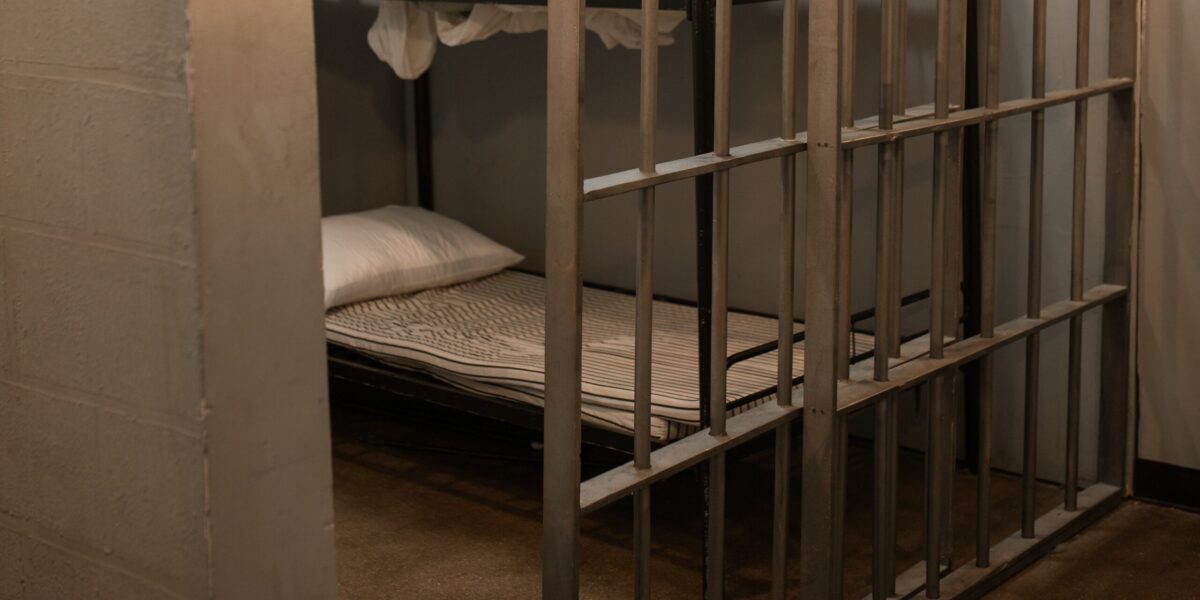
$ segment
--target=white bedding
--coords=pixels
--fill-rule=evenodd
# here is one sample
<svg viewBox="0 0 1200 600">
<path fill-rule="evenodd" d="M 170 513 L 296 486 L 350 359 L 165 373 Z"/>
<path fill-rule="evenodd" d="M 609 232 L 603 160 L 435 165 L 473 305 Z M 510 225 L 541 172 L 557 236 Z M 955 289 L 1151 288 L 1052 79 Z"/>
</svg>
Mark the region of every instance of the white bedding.
<svg viewBox="0 0 1200 600">
<path fill-rule="evenodd" d="M 423 371 L 462 388 L 541 406 L 544 392 L 544 278 L 507 270 L 496 275 L 453 286 L 352 304 L 329 311 L 325 319 L 328 340 L 394 365 Z M 634 358 L 634 298 L 626 294 L 590 288 L 584 288 L 583 411 L 586 420 L 625 432 L 632 429 Z M 655 303 L 652 372 L 652 434 L 658 439 L 670 439 L 692 432 L 699 423 L 696 310 L 692 307 L 661 301 Z M 728 401 L 732 401 L 775 385 L 777 354 L 773 351 L 736 364 L 728 373 Z M 776 339 L 776 320 L 738 313 L 729 313 L 729 354 Z M 872 335 L 854 334 L 855 354 L 869 351 L 873 343 Z M 804 366 L 804 342 L 795 345 L 794 373 L 801 376 Z"/>
<path fill-rule="evenodd" d="M 497 33 L 527 33 L 547 29 L 547 11 L 546 7 L 497 4 L 423 4 L 408 0 L 381 0 L 377 19 L 368 33 L 368 43 L 378 57 L 391 66 L 401 79 L 416 79 L 429 68 L 439 43 L 449 46 L 458 46 L 486 39 Z M 609 50 L 615 47 L 639 48 L 641 43 L 641 10 L 588 8 L 585 15 L 585 28 L 595 33 Z M 659 45 L 670 45 L 673 41 L 672 32 L 685 18 L 683 11 L 662 11 L 659 18 Z"/>
</svg>

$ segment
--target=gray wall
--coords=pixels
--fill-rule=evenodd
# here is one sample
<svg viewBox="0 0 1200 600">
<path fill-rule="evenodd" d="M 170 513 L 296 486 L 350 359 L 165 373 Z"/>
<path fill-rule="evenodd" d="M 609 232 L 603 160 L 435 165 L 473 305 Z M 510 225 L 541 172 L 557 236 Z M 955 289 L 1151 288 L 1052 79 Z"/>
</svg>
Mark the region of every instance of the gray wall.
<svg viewBox="0 0 1200 600">
<path fill-rule="evenodd" d="M 86 2 L 9 0 L 0 4 L 0 598 L 260 598 L 333 597 L 333 573 L 328 440 L 321 341 L 311 17 L 306 7 L 278 1 L 197 3 L 113 1 L 98 9 Z M 240 360 L 248 350 L 269 357 Z"/>
<path fill-rule="evenodd" d="M 1200 92 L 1200 69 L 1195 58 L 1200 55 L 1200 4 L 1179 0 L 1148 3 L 1147 34 L 1144 60 L 1143 117 L 1143 169 L 1138 356 L 1140 405 L 1139 457 L 1200 470 L 1200 315 L 1193 309 L 1200 296 L 1200 134 L 1200 125 L 1195 108 Z"/>
<path fill-rule="evenodd" d="M 440 48 L 432 66 L 437 207 L 528 256 L 526 266 L 537 269 L 542 263 L 544 166 L 545 34 L 504 35 L 459 48 Z M 746 309 L 773 312 L 776 281 L 776 216 L 779 196 L 776 162 L 740 167 L 732 176 L 731 305 Z M 584 159 L 588 176 L 636 166 L 639 57 L 634 51 L 608 50 L 588 35 Z M 780 4 L 770 3 L 735 9 L 733 144 L 778 136 L 779 31 Z M 1004 123 L 1004 152 L 1001 161 L 1000 260 L 997 284 L 1000 322 L 1022 315 L 1026 288 L 1029 167 L 1028 116 Z M 1043 294 L 1046 305 L 1067 298 L 1069 290 L 1070 210 L 1073 115 L 1069 106 L 1048 112 Z M 584 277 L 590 281 L 632 287 L 637 207 L 631 196 L 588 205 L 585 212 Z M 658 293 L 694 298 L 694 222 L 690 183 L 673 183 L 660 189 L 656 278 Z M 691 92 L 690 41 L 686 22 L 676 33 L 677 44 L 661 49 L 659 160 L 691 154 Z M 906 293 L 926 288 L 928 279 L 930 139 L 911 140 L 907 153 L 904 259 Z M 1058 478 L 1064 458 L 1066 326 L 1043 333 L 1040 475 Z M 873 302 L 875 203 L 875 151 L 860 150 L 856 163 L 854 310 L 869 308 Z M 1020 469 L 1023 351 L 1018 346 L 1002 352 L 998 371 L 995 465 L 1012 470 Z M 1104 185 L 1104 100 L 1093 100 L 1089 132 L 1087 285 L 1100 282 Z M 1027 96 L 1030 89 L 1032 0 L 1004 2 L 1003 98 Z M 934 0 L 910 1 L 909 104 L 916 105 L 932 101 Z M 1074 87 L 1075 3 L 1050 3 L 1048 88 Z M 861 4 L 856 116 L 871 115 L 877 103 L 878 4 Z M 1094 472 L 1098 385 L 1098 319 L 1086 320 L 1082 473 L 1088 479 Z M 1106 74 L 1107 3 L 1093 3 L 1092 73 L 1097 80 Z M 325 181 L 325 207 L 331 213 L 356 204 L 349 182 Z M 363 127 L 359 121 L 379 118 L 373 111 L 361 111 L 322 123 L 322 134 Z M 331 71 L 358 72 L 373 68 L 325 60 L 321 66 L 322 79 L 332 79 Z M 336 143 L 322 140 L 323 164 L 340 161 Z M 920 309 L 906 313 L 906 329 L 924 328 L 925 317 Z M 799 116 L 803 122 L 804 81 L 799 82 Z M 357 38 L 337 43 L 365 45 L 365 26 Z M 383 167 L 361 176 L 392 177 Z M 922 436 L 913 428 L 910 442 L 918 446 Z M 803 279 L 799 278 L 797 299 L 802 305 Z M 372 196 L 368 203 L 394 200 Z M 803 208 L 796 217 L 803 232 Z"/>
</svg>

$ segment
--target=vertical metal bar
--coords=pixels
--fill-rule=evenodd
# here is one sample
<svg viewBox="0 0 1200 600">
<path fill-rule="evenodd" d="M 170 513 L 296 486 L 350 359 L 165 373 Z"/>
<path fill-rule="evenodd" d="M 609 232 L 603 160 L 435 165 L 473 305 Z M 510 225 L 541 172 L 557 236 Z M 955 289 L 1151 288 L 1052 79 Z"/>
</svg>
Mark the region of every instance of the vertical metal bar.
<svg viewBox="0 0 1200 600">
<path fill-rule="evenodd" d="M 926 463 L 927 467 L 926 520 L 926 597 L 939 598 L 942 555 L 942 532 L 949 475 L 945 459 L 946 396 L 946 374 L 934 375 L 930 383 L 928 437 Z M 941 359 L 944 355 L 945 297 L 946 208 L 948 181 L 947 173 L 950 136 L 948 132 L 939 132 L 934 134 L 934 156 L 930 290 L 930 359 Z M 936 118 L 945 118 L 949 115 L 950 0 L 937 0 L 937 44 L 935 70 L 934 112 Z"/>
<path fill-rule="evenodd" d="M 994 337 L 995 320 L 996 200 L 998 185 L 999 130 L 997 121 L 993 120 L 985 124 L 982 173 L 983 184 L 980 212 L 980 336 L 986 338 Z M 980 362 L 979 426 L 976 533 L 976 565 L 984 568 L 990 566 L 990 500 L 994 356 L 989 353 Z M 985 35 L 984 103 L 987 108 L 996 108 L 999 104 L 999 65 L 1001 45 L 1001 0 L 987 0 Z"/>
<path fill-rule="evenodd" d="M 1080 100 L 1075 107 L 1075 137 L 1072 244 L 1071 283 L 1071 300 L 1082 300 L 1085 239 L 1086 185 L 1088 100 Z M 1070 319 L 1069 347 L 1066 469 L 1064 485 L 1065 489 L 1065 510 L 1077 511 L 1079 434 L 1082 345 L 1082 316 L 1076 315 Z M 1091 0 L 1078 0 L 1076 87 L 1086 87 L 1089 82 Z"/>
<path fill-rule="evenodd" d="M 634 461 L 637 468 L 649 468 L 651 451 L 650 429 L 652 387 L 653 277 L 655 214 L 655 188 L 646 188 L 641 191 L 639 202 L 638 253 L 635 330 L 635 369 Z M 655 172 L 658 51 L 657 38 L 658 0 L 642 0 L 641 94 L 640 118 L 641 150 L 640 169 L 644 172 Z M 650 599 L 650 579 L 651 511 L 650 488 L 646 487 L 635 492 L 634 546 L 635 566 L 634 573 L 635 599 L 646 600 Z"/>
<path fill-rule="evenodd" d="M 713 314 L 710 413 L 712 435 L 721 436 L 725 434 L 726 413 L 725 409 L 727 344 L 727 294 L 729 186 L 729 171 L 722 169 L 715 173 L 715 196 L 713 222 L 713 287 L 712 304 Z M 733 0 L 718 0 L 716 10 L 716 37 L 715 86 L 714 155 L 727 157 L 729 150 L 731 6 Z"/>
<path fill-rule="evenodd" d="M 712 127 L 713 123 L 713 69 L 715 0 L 690 0 L 689 10 L 693 28 L 693 106 L 694 152 L 698 155 L 713 151 Z M 697 266 L 697 305 L 700 359 L 698 371 L 700 398 L 709 398 L 711 350 L 711 296 L 713 176 L 707 173 L 695 179 Z M 709 419 L 707 402 L 700 402 L 701 426 L 707 426 Z"/>
<path fill-rule="evenodd" d="M 790 502 L 790 465 L 791 443 L 791 424 L 785 424 L 775 429 L 775 454 L 776 458 L 773 505 L 774 515 L 772 544 L 771 585 L 771 599 L 780 600 L 786 597 L 788 525 L 788 506 Z"/>
<path fill-rule="evenodd" d="M 854 190 L 854 172 L 853 149 L 844 151 L 843 166 L 842 198 L 839 208 L 838 292 L 841 299 L 838 305 L 837 323 L 839 332 L 837 351 L 838 361 L 837 366 L 838 378 L 849 379 L 850 358 L 852 353 L 851 302 L 853 259 L 852 253 Z M 854 128 L 854 78 L 856 59 L 857 0 L 844 0 L 843 13 L 843 70 L 841 82 L 842 126 L 846 128 Z"/>
<path fill-rule="evenodd" d="M 873 598 L 880 599 L 889 597 L 895 590 L 895 572 L 893 564 L 895 548 L 893 536 L 895 518 L 894 485 L 896 411 L 894 395 L 876 403 L 874 438 L 874 485 L 875 491 L 873 569 Z M 892 285 L 893 265 L 889 252 L 896 245 L 893 237 L 896 233 L 894 217 L 898 180 L 895 176 L 896 144 L 886 143 L 878 148 L 878 189 L 876 235 L 876 276 L 874 376 L 877 381 L 886 381 L 888 377 L 888 358 L 891 352 L 891 341 L 894 297 Z M 881 6 L 879 127 L 884 130 L 893 128 L 896 107 L 896 77 L 899 17 L 897 1 L 884 1 Z"/>
<path fill-rule="evenodd" d="M 1022 505 L 1021 518 L 1023 537 L 1034 538 L 1036 489 L 1038 407 L 1038 392 L 1040 364 L 1040 335 L 1035 333 L 1026 339 L 1026 353 L 1023 460 Z M 1044 151 L 1045 113 L 1039 109 L 1031 114 L 1031 172 L 1030 183 L 1027 312 L 1030 318 L 1038 318 L 1040 314 L 1042 211 L 1044 187 Z M 1046 0 L 1034 0 L 1032 92 L 1035 98 L 1046 97 Z"/>
<path fill-rule="evenodd" d="M 582 117 L 584 0 L 567 0 L 551 3 L 548 14 L 547 105 L 546 306 L 545 346 L 546 366 L 543 483 L 543 597 L 551 600 L 578 598 L 580 517 L 580 439 L 582 310 L 582 282 L 579 268 L 582 207 L 581 133 Z"/>
<path fill-rule="evenodd" d="M 842 72 L 842 0 L 811 0 L 809 7 L 809 56 L 822 58 L 808 61 L 808 127 L 806 221 L 806 357 L 801 514 L 802 518 L 801 595 L 810 598 L 833 598 L 842 596 L 842 557 L 839 551 L 842 531 L 839 484 L 843 484 L 841 454 L 844 425 L 837 409 L 836 326 L 838 295 L 837 291 L 838 211 L 842 170 L 840 79 Z"/>
<path fill-rule="evenodd" d="M 709 174 L 695 178 L 694 185 L 695 204 L 698 353 L 698 367 L 699 413 L 701 428 L 710 425 L 709 407 L 712 353 L 711 344 L 712 254 L 713 176 Z M 715 0 L 689 0 L 688 6 L 692 29 L 693 123 L 693 151 L 698 155 L 713 151 L 713 121 L 715 30 Z M 708 471 L 701 469 L 699 477 L 704 496 L 704 517 L 702 537 L 704 541 L 702 591 L 707 596 L 708 584 L 708 554 L 709 524 L 711 516 L 710 498 L 711 484 Z"/>
<path fill-rule="evenodd" d="M 890 297 L 889 303 L 891 310 L 888 338 L 891 356 L 900 357 L 902 338 L 903 256 L 904 202 L 906 190 L 905 179 L 905 147 L 906 141 L 902 139 L 894 143 L 892 203 L 892 220 L 889 252 L 891 256 Z M 907 83 L 908 32 L 909 22 L 908 0 L 896 0 L 895 46 L 892 55 L 895 62 L 893 82 L 892 114 L 901 116 L 906 115 L 908 106 Z M 897 480 L 899 445 L 898 429 L 899 395 L 894 393 L 892 413 L 889 423 L 889 443 L 892 448 L 888 476 L 888 504 L 895 507 L 898 490 Z M 890 549 L 896 547 L 896 514 L 894 508 L 888 516 L 887 531 Z M 895 553 L 887 554 L 888 562 L 887 573 L 895 573 Z M 891 582 L 891 592 L 895 591 L 894 577 Z"/>
<path fill-rule="evenodd" d="M 903 282 L 903 230 L 905 183 L 905 140 L 900 140 L 895 143 L 895 157 L 893 171 L 896 194 L 895 206 L 892 212 L 892 243 L 888 250 L 891 262 L 890 293 L 893 299 L 891 305 L 890 330 L 888 336 L 890 347 L 889 356 L 899 357 L 902 340 L 901 316 L 902 308 L 899 300 L 902 296 Z M 893 0 L 896 2 L 897 20 L 896 42 L 897 48 L 893 55 L 895 63 L 893 114 L 903 116 L 907 111 L 907 90 L 908 4 L 907 0 Z"/>
<path fill-rule="evenodd" d="M 794 299 L 795 212 L 796 160 L 794 154 L 781 157 L 782 192 L 780 220 L 780 234 L 777 389 L 778 404 L 789 407 L 792 403 Z M 771 599 L 780 600 L 786 597 L 787 552 L 790 486 L 791 425 L 786 424 L 776 428 L 773 535 L 772 542 Z M 794 139 L 796 134 L 796 59 L 798 27 L 798 0 L 785 0 L 783 13 L 781 95 L 781 139 Z"/>
<path fill-rule="evenodd" d="M 925 560 L 926 574 L 925 597 L 935 599 L 940 597 L 941 561 L 941 541 L 942 513 L 946 510 L 944 488 L 948 483 L 944 467 L 946 406 L 944 401 L 946 376 L 942 372 L 930 378 L 929 407 L 927 429 L 926 470 L 925 543 Z"/>
<path fill-rule="evenodd" d="M 792 399 L 792 389 L 794 306 L 795 205 L 796 161 L 795 155 L 787 155 L 780 159 L 782 182 L 782 195 L 780 221 L 779 301 L 778 306 L 778 401 L 781 406 L 790 406 Z M 798 0 L 785 0 L 783 19 L 783 59 L 781 105 L 782 112 L 781 138 L 790 140 L 796 137 L 795 112 L 796 61 L 796 41 L 798 25 Z"/>
<path fill-rule="evenodd" d="M 955 129 L 949 132 L 945 189 L 946 199 L 945 222 L 946 238 L 943 323 L 945 336 L 955 341 L 960 340 L 960 318 L 962 310 L 962 259 L 963 237 L 961 228 L 963 205 L 963 129 Z M 943 566 L 953 568 L 954 546 L 954 490 L 953 479 L 958 462 L 957 448 L 960 369 L 953 369 L 948 372 L 945 387 L 946 418 L 944 426 L 945 446 L 945 470 L 947 482 L 944 488 L 941 553 Z M 951 35 L 950 50 L 949 103 L 961 107 L 965 102 L 967 10 L 966 1 L 952 1 L 949 6 Z"/>
<path fill-rule="evenodd" d="M 962 315 L 961 334 L 964 339 L 979 335 L 980 280 L 979 275 L 979 212 L 982 187 L 981 169 L 982 157 L 982 126 L 977 124 L 963 128 L 962 216 L 961 225 L 962 237 Z M 963 109 L 980 108 L 982 95 L 982 63 L 985 53 L 981 45 L 981 16 L 986 14 L 986 2 L 968 1 L 966 5 L 966 46 Z M 976 361 L 963 366 L 964 412 L 964 425 L 963 429 L 965 461 L 969 468 L 978 472 L 979 438 L 979 418 L 980 362 Z"/>
<path fill-rule="evenodd" d="M 726 419 L 727 296 L 729 236 L 729 170 L 720 170 L 715 173 L 715 193 L 713 219 L 712 296 L 712 332 L 710 374 L 710 434 L 715 437 L 724 436 Z M 731 37 L 732 0 L 717 0 L 715 22 L 714 101 L 714 154 L 725 157 L 729 152 Z M 720 452 L 710 459 L 709 468 L 710 478 L 707 553 L 707 591 L 709 600 L 724 598 L 724 523 L 726 487 L 726 455 Z"/>
<path fill-rule="evenodd" d="M 1119 92 L 1109 97 L 1107 133 L 1104 282 L 1130 286 L 1133 291 L 1128 297 L 1105 305 L 1102 316 L 1100 413 L 1098 476 L 1099 481 L 1122 487 L 1131 494 L 1134 442 L 1135 380 L 1132 376 L 1136 322 L 1132 317 L 1136 310 L 1137 294 L 1137 191 L 1140 162 L 1137 146 L 1140 125 L 1137 89 Z M 1135 77 L 1140 81 L 1140 46 L 1143 33 L 1144 5 L 1143 0 L 1109 0 L 1108 64 L 1110 77 Z"/>
</svg>

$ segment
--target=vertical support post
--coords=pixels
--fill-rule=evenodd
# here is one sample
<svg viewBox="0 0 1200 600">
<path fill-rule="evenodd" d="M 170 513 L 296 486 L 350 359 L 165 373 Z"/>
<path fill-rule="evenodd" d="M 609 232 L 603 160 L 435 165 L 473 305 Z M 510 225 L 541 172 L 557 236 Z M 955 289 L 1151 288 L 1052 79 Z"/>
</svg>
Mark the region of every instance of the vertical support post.
<svg viewBox="0 0 1200 600">
<path fill-rule="evenodd" d="M 696 156 L 713 150 L 714 98 L 715 0 L 689 0 L 689 11 L 692 23 L 693 111 L 693 149 Z M 696 210 L 697 290 L 698 337 L 699 343 L 698 385 L 701 399 L 709 398 L 711 352 L 712 242 L 713 198 L 713 175 L 707 174 L 694 178 L 694 190 Z M 700 420 L 702 428 L 709 425 L 709 403 L 701 401 Z"/>
<path fill-rule="evenodd" d="M 1131 490 L 1132 472 L 1134 390 L 1132 347 L 1136 322 L 1132 316 L 1137 296 L 1136 290 L 1137 206 L 1139 161 L 1137 149 L 1139 130 L 1137 90 L 1126 90 L 1110 95 L 1107 134 L 1104 282 L 1129 286 L 1132 292 L 1121 300 L 1105 304 L 1102 316 L 1100 415 L 1098 480 Z M 1140 42 L 1143 13 L 1143 0 L 1109 0 L 1109 74 L 1113 77 L 1133 77 L 1139 74 Z"/>
<path fill-rule="evenodd" d="M 1071 283 L 1071 300 L 1082 300 L 1085 238 L 1088 99 L 1075 102 L 1075 129 Z M 1078 479 L 1079 426 L 1082 349 L 1082 315 L 1075 315 L 1069 321 L 1069 346 L 1066 461 L 1064 484 L 1064 508 L 1069 511 L 1077 511 Z M 1076 76 L 1076 87 L 1086 87 L 1089 82 L 1091 0 L 1079 0 L 1077 21 Z"/>
<path fill-rule="evenodd" d="M 836 337 L 839 296 L 837 271 L 838 208 L 842 175 L 841 119 L 842 31 L 842 0 L 811 0 L 809 7 L 809 56 L 823 59 L 808 61 L 808 108 L 809 143 L 807 152 L 806 275 L 806 360 L 802 482 L 802 595 L 812 598 L 833 598 L 842 596 L 841 518 L 844 479 L 839 472 L 843 467 L 845 424 L 837 409 Z"/>
<path fill-rule="evenodd" d="M 714 174 L 715 191 L 713 219 L 712 288 L 712 320 L 710 376 L 710 436 L 719 437 L 726 435 L 727 355 L 727 299 L 729 232 L 729 170 L 723 169 Z M 726 157 L 729 153 L 730 88 L 732 0 L 717 0 L 715 20 L 714 103 L 714 155 Z M 707 548 L 707 591 L 709 600 L 724 598 L 724 520 L 726 489 L 726 456 L 723 452 L 714 455 L 709 462 L 710 491 Z"/>
<path fill-rule="evenodd" d="M 979 241 L 980 251 L 980 336 L 986 338 L 994 337 L 995 321 L 995 285 L 996 211 L 998 180 L 999 122 L 990 119 L 984 126 L 983 164 L 982 168 L 983 188 L 981 196 Z M 979 425 L 976 532 L 976 565 L 983 568 L 990 566 L 990 499 L 994 357 L 990 352 L 980 361 Z M 999 104 L 999 65 L 1001 45 L 1001 0 L 987 0 L 985 36 L 984 103 L 987 108 L 996 108 Z"/>
<path fill-rule="evenodd" d="M 1040 334 L 1034 333 L 1025 340 L 1026 357 L 1023 452 L 1021 523 L 1022 538 L 1035 537 L 1037 469 L 1038 396 L 1040 362 Z M 1031 319 L 1040 317 L 1041 293 L 1041 228 L 1044 185 L 1044 155 L 1045 111 L 1039 110 L 1031 113 L 1031 144 L 1029 226 L 1027 313 Z M 1044 98 L 1046 91 L 1046 0 L 1035 0 L 1034 7 L 1033 38 L 1034 42 L 1032 84 L 1033 98 Z"/>
<path fill-rule="evenodd" d="M 637 468 L 648 469 L 651 465 L 651 441 L 650 437 L 652 385 L 653 279 L 655 215 L 655 187 L 642 189 L 639 200 L 639 224 L 638 228 L 635 342 L 635 376 L 634 463 Z M 658 64 L 658 0 L 642 0 L 641 92 L 640 115 L 641 153 L 640 169 L 648 174 L 655 171 Z M 635 566 L 634 573 L 636 600 L 650 600 L 651 492 L 649 486 L 635 491 L 634 546 Z"/>
<path fill-rule="evenodd" d="M 792 406 L 794 298 L 795 212 L 796 156 L 790 154 L 780 158 L 782 190 L 780 216 L 778 330 L 777 399 L 780 406 Z M 782 600 L 786 597 L 787 554 L 790 484 L 791 423 L 776 428 L 775 435 L 774 495 L 773 502 L 774 512 L 771 573 L 771 599 Z M 783 9 L 781 96 L 781 138 L 790 140 L 796 137 L 796 62 L 798 27 L 798 0 L 785 0 Z"/>
<path fill-rule="evenodd" d="M 564 0 L 550 4 L 548 17 L 546 265 L 546 379 L 544 424 L 543 531 L 543 598 L 556 600 L 577 598 L 579 590 L 581 349 L 582 335 L 582 282 L 579 268 L 582 207 L 581 132 L 582 121 L 584 0 Z"/>
</svg>

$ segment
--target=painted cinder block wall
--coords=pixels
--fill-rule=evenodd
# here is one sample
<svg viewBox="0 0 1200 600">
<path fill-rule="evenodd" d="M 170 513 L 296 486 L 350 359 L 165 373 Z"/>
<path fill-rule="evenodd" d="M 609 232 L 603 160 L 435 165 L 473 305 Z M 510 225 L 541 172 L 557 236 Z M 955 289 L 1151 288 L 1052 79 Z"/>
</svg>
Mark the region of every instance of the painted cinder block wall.
<svg viewBox="0 0 1200 600">
<path fill-rule="evenodd" d="M 322 341 L 311 7 L 274 0 L 253 3 L 120 0 L 98 4 L 72 0 L 10 0 L 0 3 L 0 598 L 331 598 L 335 594 L 327 412 Z"/>
</svg>

